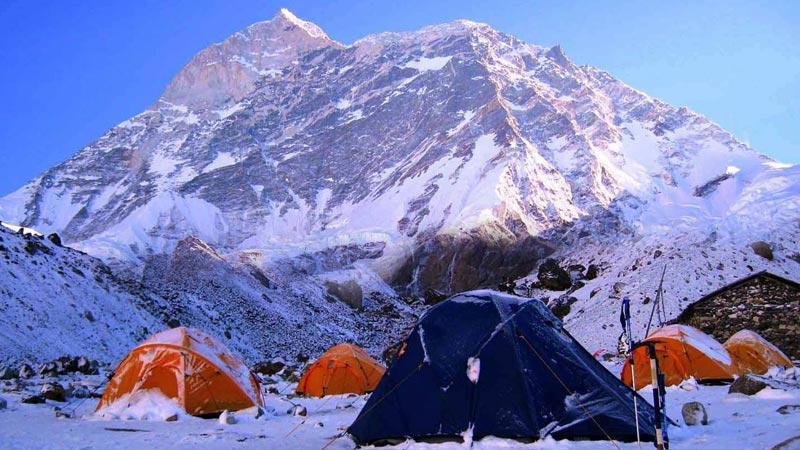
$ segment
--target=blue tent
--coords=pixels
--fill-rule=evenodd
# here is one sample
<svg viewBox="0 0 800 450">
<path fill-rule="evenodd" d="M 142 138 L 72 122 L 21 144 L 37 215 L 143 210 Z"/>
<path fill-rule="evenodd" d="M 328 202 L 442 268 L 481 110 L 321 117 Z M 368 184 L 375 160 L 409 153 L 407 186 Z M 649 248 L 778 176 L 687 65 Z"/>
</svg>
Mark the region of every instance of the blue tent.
<svg viewBox="0 0 800 450">
<path fill-rule="evenodd" d="M 430 309 L 419 321 L 405 342 L 396 361 L 388 370 L 348 431 L 358 445 L 389 443 L 407 439 L 435 441 L 445 439 L 461 439 L 466 433 L 476 440 L 489 435 L 530 441 L 550 436 L 556 439 L 580 439 L 632 441 L 636 439 L 633 398 L 635 394 L 591 356 L 562 326 L 561 322 L 538 300 L 526 299 L 493 291 L 483 290 L 458 294 Z M 638 396 L 641 439 L 655 441 L 655 410 Z"/>
</svg>

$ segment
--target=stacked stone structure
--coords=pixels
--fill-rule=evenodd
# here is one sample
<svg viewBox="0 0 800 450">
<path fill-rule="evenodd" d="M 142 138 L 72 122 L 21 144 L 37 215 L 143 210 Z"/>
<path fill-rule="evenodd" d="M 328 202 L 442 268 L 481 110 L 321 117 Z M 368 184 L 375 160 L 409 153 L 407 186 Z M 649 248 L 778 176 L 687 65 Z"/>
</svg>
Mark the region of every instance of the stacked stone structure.
<svg viewBox="0 0 800 450">
<path fill-rule="evenodd" d="M 794 360 L 800 360 L 800 284 L 768 272 L 759 272 L 735 282 L 706 295 L 692 304 L 677 318 L 677 322 L 693 326 L 723 342 L 733 334 L 742 329 L 750 329 L 760 334 L 778 347 Z"/>
</svg>

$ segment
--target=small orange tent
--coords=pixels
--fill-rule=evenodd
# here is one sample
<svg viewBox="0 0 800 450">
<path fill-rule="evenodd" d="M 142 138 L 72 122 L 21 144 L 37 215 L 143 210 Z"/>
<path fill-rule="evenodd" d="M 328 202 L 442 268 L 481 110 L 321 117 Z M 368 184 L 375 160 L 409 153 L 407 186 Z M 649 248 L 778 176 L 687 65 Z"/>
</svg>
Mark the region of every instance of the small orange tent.
<svg viewBox="0 0 800 450">
<path fill-rule="evenodd" d="M 239 410 L 254 406 L 263 406 L 260 384 L 243 363 L 235 357 L 221 344 L 199 330 L 181 327 L 164 331 L 153 336 L 132 350 L 117 368 L 98 405 L 99 410 L 130 394 L 150 389 L 158 390 L 167 397 L 176 400 L 188 414 L 200 416 L 217 414 L 225 410 Z"/>
<path fill-rule="evenodd" d="M 642 342 L 654 342 L 660 370 L 665 376 L 665 382 L 667 386 L 679 384 L 684 380 L 694 377 L 697 381 L 704 382 L 732 381 L 734 376 L 732 359 L 723 346 L 710 336 L 692 327 L 684 325 L 668 325 L 653 332 Z M 650 384 L 652 379 L 648 349 L 644 346 L 635 348 L 633 354 L 636 383 L 635 389 L 638 390 Z M 632 387 L 630 361 L 626 360 L 621 373 L 621 379 L 627 386 Z"/>
<path fill-rule="evenodd" d="M 349 393 L 362 394 L 373 391 L 385 372 L 385 368 L 379 362 L 372 358 L 360 347 L 350 344 L 340 344 L 331 348 L 316 361 L 307 367 L 296 389 L 296 394 L 319 397 Z"/>
<path fill-rule="evenodd" d="M 756 374 L 764 374 L 772 367 L 781 367 L 788 368 L 792 367 L 792 362 L 782 351 L 754 331 L 746 330 L 741 330 L 729 338 L 724 344 L 724 346 L 731 356 L 733 360 L 735 373 L 739 375 L 749 372 Z"/>
</svg>

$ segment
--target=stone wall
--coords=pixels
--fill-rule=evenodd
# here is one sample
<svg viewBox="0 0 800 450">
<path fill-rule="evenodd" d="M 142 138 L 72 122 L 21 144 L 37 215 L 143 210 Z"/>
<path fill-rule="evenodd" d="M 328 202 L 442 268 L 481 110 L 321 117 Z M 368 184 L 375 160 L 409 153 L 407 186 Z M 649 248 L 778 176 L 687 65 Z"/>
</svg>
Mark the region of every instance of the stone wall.
<svg viewBox="0 0 800 450">
<path fill-rule="evenodd" d="M 784 281 L 766 274 L 762 274 L 703 299 L 694 304 L 679 317 L 678 322 L 693 326 L 713 336 L 722 343 L 740 329 L 750 329 L 758 333 L 781 349 L 791 358 L 796 360 L 800 360 L 800 287 L 793 283 Z"/>
</svg>

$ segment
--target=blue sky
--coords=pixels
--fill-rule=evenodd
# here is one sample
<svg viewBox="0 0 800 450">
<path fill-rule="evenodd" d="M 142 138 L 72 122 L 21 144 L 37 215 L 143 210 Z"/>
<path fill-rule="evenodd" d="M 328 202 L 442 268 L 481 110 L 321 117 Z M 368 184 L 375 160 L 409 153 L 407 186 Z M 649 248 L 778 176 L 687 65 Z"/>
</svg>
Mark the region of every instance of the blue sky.
<svg viewBox="0 0 800 450">
<path fill-rule="evenodd" d="M 538 45 L 560 44 L 575 63 L 597 66 L 636 88 L 676 106 L 686 106 L 705 115 L 763 153 L 785 162 L 800 163 L 800 1 L 751 2 L 734 0 L 693 2 L 595 1 L 454 1 L 450 0 L 400 1 L 326 1 L 202 0 L 72 1 L 2 0 L 0 8 L 0 196 L 10 192 L 53 165 L 63 161 L 111 127 L 146 108 L 155 101 L 171 78 L 197 51 L 257 21 L 270 19 L 280 7 L 287 7 L 300 17 L 316 23 L 335 39 L 346 44 L 373 32 L 412 30 L 422 26 L 462 18 L 489 23 L 497 29 Z"/>
</svg>

